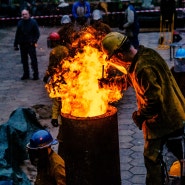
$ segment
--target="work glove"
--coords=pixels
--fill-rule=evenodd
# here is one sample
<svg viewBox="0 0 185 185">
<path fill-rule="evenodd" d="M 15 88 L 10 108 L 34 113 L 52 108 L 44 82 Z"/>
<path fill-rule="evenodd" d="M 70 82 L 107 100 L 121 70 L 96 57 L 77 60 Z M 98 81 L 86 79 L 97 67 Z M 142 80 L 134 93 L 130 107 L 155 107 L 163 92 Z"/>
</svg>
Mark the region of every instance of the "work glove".
<svg viewBox="0 0 185 185">
<path fill-rule="evenodd" d="M 57 119 L 53 119 L 52 118 L 51 123 L 54 127 L 58 127 L 59 126 L 58 121 Z"/>
<path fill-rule="evenodd" d="M 48 81 L 48 76 L 44 76 L 43 81 L 45 83 L 49 82 Z"/>
<path fill-rule="evenodd" d="M 138 111 L 135 111 L 134 113 L 133 111 L 132 118 L 137 127 L 141 130 L 142 130 L 142 125 L 145 120 L 146 119 L 142 116 L 138 114 Z"/>
</svg>

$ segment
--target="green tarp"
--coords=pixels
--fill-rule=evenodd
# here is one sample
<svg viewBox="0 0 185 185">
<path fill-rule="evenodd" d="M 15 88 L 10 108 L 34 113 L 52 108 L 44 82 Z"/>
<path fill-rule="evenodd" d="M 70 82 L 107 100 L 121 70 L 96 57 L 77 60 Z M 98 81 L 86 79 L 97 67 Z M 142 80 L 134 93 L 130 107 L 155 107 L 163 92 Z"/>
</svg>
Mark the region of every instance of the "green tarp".
<svg viewBox="0 0 185 185">
<path fill-rule="evenodd" d="M 24 160 L 28 159 L 28 156 L 26 150 L 26 145 L 29 141 L 31 136 L 35 131 L 40 129 L 44 129 L 40 124 L 36 117 L 35 113 L 32 109 L 28 108 L 19 108 L 12 112 L 8 121 L 0 126 L 0 185 L 12 185 L 10 184 L 17 185 L 31 185 L 31 184 L 25 173 L 22 171 L 20 167 L 19 167 Z"/>
</svg>

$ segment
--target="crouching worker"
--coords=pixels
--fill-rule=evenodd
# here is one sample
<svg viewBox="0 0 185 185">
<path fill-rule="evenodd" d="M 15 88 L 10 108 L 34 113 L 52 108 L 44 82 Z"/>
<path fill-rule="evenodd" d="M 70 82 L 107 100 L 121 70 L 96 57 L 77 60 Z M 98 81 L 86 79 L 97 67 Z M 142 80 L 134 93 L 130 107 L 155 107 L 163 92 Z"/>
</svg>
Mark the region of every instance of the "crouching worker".
<svg viewBox="0 0 185 185">
<path fill-rule="evenodd" d="M 35 185 L 66 185 L 65 166 L 64 161 L 57 153 L 52 150 L 51 145 L 54 145 L 58 143 L 58 141 L 52 137 L 50 133 L 48 131 L 44 130 L 37 130 L 32 136 L 29 143 L 27 145 L 28 152 L 31 163 L 37 167 L 37 174 L 36 178 Z"/>
</svg>

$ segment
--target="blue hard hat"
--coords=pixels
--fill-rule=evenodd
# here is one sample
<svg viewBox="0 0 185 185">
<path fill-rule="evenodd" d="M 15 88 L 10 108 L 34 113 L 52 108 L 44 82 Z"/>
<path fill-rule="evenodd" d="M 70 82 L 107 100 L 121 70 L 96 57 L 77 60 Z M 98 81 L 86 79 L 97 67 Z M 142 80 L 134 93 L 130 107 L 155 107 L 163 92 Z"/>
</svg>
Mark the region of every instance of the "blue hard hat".
<svg viewBox="0 0 185 185">
<path fill-rule="evenodd" d="M 180 48 L 176 51 L 175 58 L 178 59 L 185 58 L 185 49 L 184 48 Z"/>
<path fill-rule="evenodd" d="M 49 132 L 45 130 L 39 130 L 35 132 L 32 136 L 30 140 L 30 143 L 27 144 L 27 148 L 32 149 L 40 149 L 44 148 L 49 147 L 52 145 L 54 145 L 58 143 L 57 139 L 53 139 L 53 138 Z"/>
</svg>

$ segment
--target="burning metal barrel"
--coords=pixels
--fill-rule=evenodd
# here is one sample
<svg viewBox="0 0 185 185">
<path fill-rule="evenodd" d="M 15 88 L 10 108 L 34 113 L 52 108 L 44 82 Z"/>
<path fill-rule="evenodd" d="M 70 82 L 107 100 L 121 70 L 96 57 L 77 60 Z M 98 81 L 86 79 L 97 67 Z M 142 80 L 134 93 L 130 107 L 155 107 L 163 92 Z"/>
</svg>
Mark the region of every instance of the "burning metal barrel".
<svg viewBox="0 0 185 185">
<path fill-rule="evenodd" d="M 104 185 L 102 184 L 111 185 L 121 185 L 120 170 L 119 145 L 118 132 L 117 110 L 114 106 L 109 106 L 108 111 L 104 114 L 99 116 L 91 117 L 75 117 L 68 114 L 62 114 L 62 136 L 64 157 L 66 169 L 66 175 L 67 185 Z"/>
</svg>

